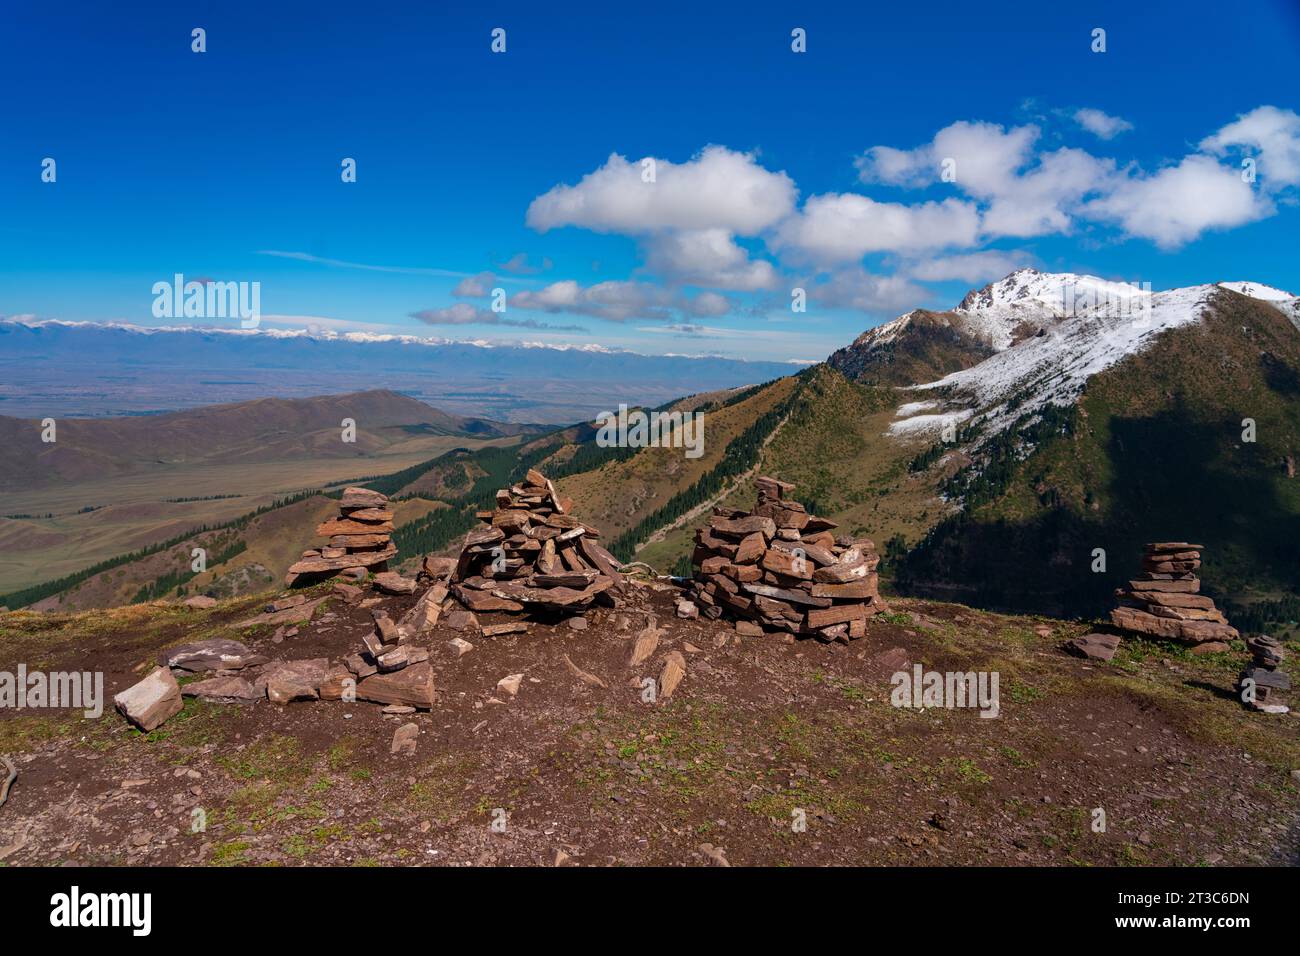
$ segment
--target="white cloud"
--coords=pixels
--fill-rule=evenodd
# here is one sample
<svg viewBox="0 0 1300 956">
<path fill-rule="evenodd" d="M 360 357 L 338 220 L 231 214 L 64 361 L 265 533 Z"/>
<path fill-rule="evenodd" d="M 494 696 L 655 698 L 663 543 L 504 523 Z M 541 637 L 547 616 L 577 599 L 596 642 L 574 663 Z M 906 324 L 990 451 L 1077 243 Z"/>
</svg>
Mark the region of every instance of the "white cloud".
<svg viewBox="0 0 1300 956">
<path fill-rule="evenodd" d="M 770 262 L 763 260 L 750 260 L 747 252 L 736 243 L 731 233 L 721 228 L 672 232 L 651 238 L 647 244 L 647 267 L 673 281 L 738 291 L 754 291 L 770 289 L 776 286 L 778 279 L 776 270 Z"/>
<path fill-rule="evenodd" d="M 858 194 L 828 194 L 809 198 L 801 212 L 780 223 L 771 243 L 777 250 L 787 250 L 800 259 L 823 265 L 852 262 L 869 253 L 888 251 L 912 252 L 938 248 L 972 246 L 978 239 L 979 217 L 974 204 L 954 199 L 912 205 L 879 202 Z"/>
<path fill-rule="evenodd" d="M 908 275 L 921 281 L 950 281 L 957 280 L 975 285 L 1006 276 L 1018 269 L 1031 264 L 1034 260 L 1033 254 L 1023 251 L 984 250 L 977 252 L 941 258 L 930 259 L 908 265 L 905 270 Z"/>
<path fill-rule="evenodd" d="M 428 324 L 443 324 L 454 325 L 473 324 L 479 322 L 490 322 L 492 314 L 489 310 L 482 309 L 466 303 L 456 303 L 448 307 L 428 310 L 412 313 L 412 317 Z"/>
<path fill-rule="evenodd" d="M 608 281 L 585 287 L 573 280 L 562 280 L 535 291 L 529 290 L 517 293 L 508 300 L 508 307 L 557 313 L 563 312 L 590 316 L 613 322 L 624 322 L 630 319 L 650 319 L 666 322 L 679 312 L 695 316 L 719 316 L 730 310 L 730 302 L 718 293 L 703 292 L 694 297 L 682 296 L 657 284 L 637 281 Z"/>
<path fill-rule="evenodd" d="M 1103 192 L 1110 187 L 1114 172 L 1114 161 L 1099 159 L 1082 150 L 1063 148 L 1041 156 L 1036 166 L 1000 185 L 997 191 L 991 194 L 983 218 L 983 233 L 987 238 L 1008 237 L 1030 237 L 1069 232 L 1074 215 L 1087 195 Z"/>
<path fill-rule="evenodd" d="M 1241 179 L 1239 171 L 1221 165 L 1211 157 L 1191 154 L 1179 163 L 1149 175 L 1133 174 L 1117 183 L 1108 194 L 1088 204 L 1087 215 L 1118 224 L 1128 235 L 1149 239 L 1162 248 L 1176 248 L 1208 230 L 1234 227 L 1271 215 L 1274 207 Z"/>
<path fill-rule="evenodd" d="M 705 291 L 685 301 L 684 308 L 689 314 L 699 317 L 719 317 L 727 314 L 731 309 L 731 302 L 724 296 L 715 292 Z"/>
<path fill-rule="evenodd" d="M 568 278 L 537 290 L 522 291 L 510 297 L 510 307 L 545 312 L 568 312 L 574 315 L 585 315 L 615 323 L 624 323 L 630 319 L 652 319 L 666 322 L 678 313 L 700 317 L 713 317 L 725 315 L 731 310 L 731 302 L 721 294 L 704 292 L 689 298 L 652 282 L 612 281 L 583 286 Z"/>
<path fill-rule="evenodd" d="M 875 145 L 855 160 L 860 180 L 865 184 L 934 189 L 920 202 L 885 201 L 855 192 L 813 195 L 799 205 L 797 187 L 787 174 L 763 168 L 756 155 L 711 145 L 686 162 L 654 161 L 654 182 L 645 181 L 643 164 L 615 154 L 575 185 L 557 185 L 531 202 L 526 222 L 539 232 L 566 226 L 635 237 L 650 281 L 610 281 L 586 287 L 569 280 L 518 293 L 510 301 L 512 307 L 587 315 L 618 323 L 635 318 L 690 327 L 694 320 L 731 313 L 741 300 L 718 294 L 771 292 L 787 284 L 782 265 L 815 272 L 804 284 L 819 304 L 875 312 L 911 307 L 927 295 L 918 282 L 986 282 L 1035 261 L 1031 252 L 985 249 L 993 240 L 1070 234 L 1082 222 L 1104 223 L 1122 234 L 1172 249 L 1210 230 L 1235 227 L 1273 214 L 1277 190 L 1300 183 L 1300 114 L 1266 105 L 1242 115 L 1199 144 L 1201 151 L 1152 172 L 1077 148 L 1042 149 L 1042 131 L 1037 123 L 1006 127 L 990 122 L 958 121 L 938 130 L 929 142 L 911 149 Z M 1127 120 L 1089 107 L 1045 112 L 1041 123 L 1071 121 L 1107 142 L 1133 126 Z M 1261 184 L 1244 184 L 1234 164 L 1246 150 L 1259 158 Z M 863 258 L 880 254 L 896 265 L 892 277 L 864 270 Z M 455 294 L 468 297 L 493 279 L 487 272 L 461 282 Z M 776 262 L 750 250 L 760 237 Z M 504 265 L 510 269 L 527 268 L 522 253 Z M 692 299 L 682 294 L 682 286 L 705 289 Z"/>
<path fill-rule="evenodd" d="M 829 279 L 808 289 L 809 299 L 821 305 L 832 308 L 847 308 L 869 313 L 893 313 L 913 307 L 928 294 L 925 289 L 898 275 L 883 276 L 872 274 L 859 267 L 851 267 L 832 273 Z"/>
<path fill-rule="evenodd" d="M 1269 190 L 1284 186 L 1300 184 L 1300 114 L 1270 106 L 1261 106 L 1241 116 L 1201 142 L 1200 149 L 1222 156 L 1232 151 L 1231 147 L 1247 147 L 1250 155 L 1258 156 L 1258 176 L 1261 186 Z"/>
<path fill-rule="evenodd" d="M 1109 140 L 1123 132 L 1133 129 L 1133 124 L 1119 117 L 1110 115 L 1099 109 L 1085 107 L 1075 111 L 1073 115 L 1074 120 L 1086 130 L 1104 140 Z"/>
<path fill-rule="evenodd" d="M 956 184 L 971 195 L 989 197 L 1004 191 L 1030 157 L 1033 145 L 1039 135 L 1038 127 L 1031 125 L 1004 130 L 999 124 L 959 121 L 939 131 L 930 143 L 911 150 L 901 150 L 880 146 L 869 149 L 855 162 L 862 182 L 904 186 L 922 186 L 942 181 L 945 159 L 955 163 Z"/>
<path fill-rule="evenodd" d="M 483 272 L 473 276 L 464 278 L 452 290 L 452 296 L 463 298 L 478 298 L 487 296 L 495 281 L 495 276 L 490 272 Z"/>
<path fill-rule="evenodd" d="M 666 230 L 724 229 L 741 235 L 756 235 L 792 211 L 797 193 L 794 183 L 784 172 L 774 173 L 757 164 L 755 156 L 718 146 L 709 146 L 688 162 L 677 164 L 661 159 L 654 160 L 654 182 L 643 181 L 643 161 L 633 163 L 614 153 L 602 167 L 584 176 L 577 186 L 559 185 L 533 200 L 526 214 L 527 225 L 541 232 L 571 224 L 597 232 L 644 235 Z"/>
<path fill-rule="evenodd" d="M 500 268 L 507 272 L 515 274 L 534 274 L 552 269 L 552 261 L 544 256 L 540 265 L 532 265 L 526 252 L 519 252 L 506 261 L 500 264 Z"/>
<path fill-rule="evenodd" d="M 958 121 L 937 132 L 931 143 L 907 151 L 878 146 L 868 150 L 856 163 L 862 181 L 919 187 L 942 181 L 946 170 L 953 186 L 984 205 L 980 230 L 983 238 L 1030 237 L 1069 231 L 1072 215 L 1085 196 L 1105 188 L 1114 168 L 1113 161 L 1099 159 L 1080 149 L 1061 149 L 1035 157 L 1034 146 L 1041 133 L 1037 126 L 1029 125 L 1007 129 L 993 123 Z"/>
</svg>

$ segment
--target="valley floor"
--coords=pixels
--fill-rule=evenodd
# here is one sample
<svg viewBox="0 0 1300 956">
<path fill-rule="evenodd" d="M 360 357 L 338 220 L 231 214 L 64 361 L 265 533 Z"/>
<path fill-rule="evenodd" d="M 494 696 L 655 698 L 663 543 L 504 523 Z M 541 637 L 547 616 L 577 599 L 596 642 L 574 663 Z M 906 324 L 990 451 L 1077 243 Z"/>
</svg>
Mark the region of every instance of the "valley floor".
<svg viewBox="0 0 1300 956">
<path fill-rule="evenodd" d="M 559 853 L 582 865 L 814 865 L 1272 865 L 1300 863 L 1300 719 L 1247 714 L 1230 693 L 1245 652 L 1196 659 L 1172 647 L 1126 639 L 1114 662 L 1102 665 L 1066 656 L 1060 643 L 1089 629 L 1085 624 L 990 614 L 955 605 L 892 600 L 893 613 L 870 624 L 868 636 L 847 646 L 740 637 L 724 622 L 677 620 L 669 591 L 641 584 L 622 610 L 595 610 L 585 630 L 535 623 L 527 635 L 465 636 L 475 648 L 459 659 L 446 643 L 458 634 L 441 623 L 429 639 L 440 699 L 431 713 L 385 718 L 378 705 L 333 703 L 218 705 L 195 701 L 152 734 L 141 735 L 110 710 L 97 721 L 69 713 L 0 713 L 0 753 L 12 756 L 20 774 L 0 815 L 0 865 L 416 865 L 553 865 Z M 200 611 L 155 605 L 65 615 L 16 612 L 0 616 L 0 670 L 103 670 L 106 698 L 136 680 L 161 647 L 205 637 L 235 636 L 274 659 L 341 656 L 355 650 L 371 622 L 367 611 L 330 598 L 297 636 L 275 645 L 268 627 L 240 634 L 230 626 L 256 612 L 265 595 Z M 1000 673 L 1001 715 L 985 720 L 974 710 L 910 710 L 891 707 L 889 677 L 914 663 L 936 670 L 986 670 Z M 667 651 L 683 651 L 689 671 L 670 701 L 641 702 L 641 679 L 658 675 Z M 665 630 L 655 655 L 639 668 L 628 667 L 630 644 L 652 615 Z M 395 727 L 412 720 L 421 728 L 414 756 L 389 753 Z M 495 700 L 498 679 L 525 674 L 518 697 Z M 565 659 L 605 682 L 604 688 L 579 681 Z M 395 616 L 415 600 L 385 597 Z M 205 832 L 191 832 L 196 807 L 206 816 Z M 1105 832 L 1093 830 L 1096 807 L 1105 811 Z M 791 826 L 805 810 L 806 830 Z"/>
</svg>

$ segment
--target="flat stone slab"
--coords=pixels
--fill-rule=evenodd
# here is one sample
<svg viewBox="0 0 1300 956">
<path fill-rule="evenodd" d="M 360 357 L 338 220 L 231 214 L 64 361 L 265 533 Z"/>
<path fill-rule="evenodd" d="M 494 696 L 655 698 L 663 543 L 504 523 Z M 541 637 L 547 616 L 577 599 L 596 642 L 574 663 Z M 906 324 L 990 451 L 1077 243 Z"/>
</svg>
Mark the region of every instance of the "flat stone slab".
<svg viewBox="0 0 1300 956">
<path fill-rule="evenodd" d="M 238 676 L 212 678 L 187 684 L 180 689 L 184 697 L 197 697 L 204 700 L 221 703 L 251 702 L 264 696 L 247 680 Z"/>
<path fill-rule="evenodd" d="M 384 704 L 403 704 L 426 710 L 431 709 L 435 699 L 433 671 L 429 663 L 425 661 L 411 665 L 393 673 L 372 675 L 358 682 L 356 690 L 357 699 Z"/>
<path fill-rule="evenodd" d="M 374 575 L 372 583 L 375 588 L 385 593 L 393 595 L 403 595 L 415 593 L 418 586 L 414 579 L 404 577 L 396 572 L 387 571 Z"/>
<path fill-rule="evenodd" d="M 160 652 L 156 661 L 160 666 L 194 672 L 201 672 L 217 670 L 240 670 L 248 666 L 266 662 L 266 657 L 255 653 L 240 641 L 224 638 L 216 638 L 180 645 Z"/>
<path fill-rule="evenodd" d="M 269 624 L 273 625 L 302 623 L 311 619 L 315 610 L 326 598 L 322 597 L 277 611 L 262 614 L 236 623 L 233 627 L 242 629 L 262 624 Z"/>
<path fill-rule="evenodd" d="M 397 556 L 397 548 L 391 546 L 381 550 L 351 553 L 342 557 L 334 558 L 310 557 L 299 560 L 288 569 L 288 575 L 321 574 L 333 571 L 340 571 L 356 567 L 365 567 L 386 562 Z"/>
<path fill-rule="evenodd" d="M 1116 635 L 1097 633 L 1090 633 L 1073 639 L 1067 642 L 1066 649 L 1071 653 L 1084 658 L 1105 661 L 1112 660 L 1119 646 L 1120 638 Z"/>
<path fill-rule="evenodd" d="M 259 684 L 264 682 L 267 698 L 276 703 L 287 703 L 297 700 L 318 699 L 321 686 L 326 680 L 329 670 L 329 661 L 324 658 L 300 660 L 276 662 L 267 666 L 259 677 Z"/>
</svg>

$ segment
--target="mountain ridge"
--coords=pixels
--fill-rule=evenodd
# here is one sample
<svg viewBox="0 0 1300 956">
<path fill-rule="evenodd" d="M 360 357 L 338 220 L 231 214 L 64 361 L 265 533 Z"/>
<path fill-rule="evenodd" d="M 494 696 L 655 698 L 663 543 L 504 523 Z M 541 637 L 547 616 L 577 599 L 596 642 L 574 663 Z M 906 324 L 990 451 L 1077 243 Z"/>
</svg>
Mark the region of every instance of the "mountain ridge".
<svg viewBox="0 0 1300 956">
<path fill-rule="evenodd" d="M 190 465 L 204 461 L 253 462 L 300 456 L 352 457 L 376 451 L 416 434 L 486 438 L 519 436 L 538 428 L 452 415 L 391 390 L 377 390 L 293 399 L 267 398 L 186 409 L 150 416 L 55 419 L 54 442 L 43 442 L 41 420 L 0 416 L 0 488 L 38 487 L 52 482 L 132 474 L 154 466 Z M 343 419 L 355 421 L 355 442 L 342 441 Z"/>
<path fill-rule="evenodd" d="M 74 323 L 58 320 L 25 321 L 0 320 L 0 410 L 14 417 L 109 417 L 165 411 L 273 396 L 288 398 L 389 387 L 452 413 L 501 421 L 566 425 L 617 407 L 620 401 L 651 406 L 696 392 L 750 385 L 790 373 L 794 363 L 750 361 L 705 355 L 650 355 L 598 346 L 565 347 L 535 342 L 497 343 L 326 331 L 184 327 L 148 328 L 121 323 Z"/>
<path fill-rule="evenodd" d="M 1207 589 L 1219 589 L 1239 612 L 1262 601 L 1287 601 L 1296 588 L 1279 570 L 1276 545 L 1268 558 L 1221 527 L 1174 527 L 1179 511 L 1167 508 L 1160 528 L 1125 510 L 1123 502 L 1167 499 L 1193 515 L 1197 506 L 1167 490 L 1160 460 L 1130 454 L 1136 434 L 1176 455 L 1184 488 L 1226 473 L 1244 487 L 1268 488 L 1268 512 L 1245 505 L 1241 517 L 1285 529 L 1300 511 L 1300 484 L 1286 484 L 1278 464 L 1300 449 L 1300 426 L 1293 419 L 1300 391 L 1300 339 L 1289 293 L 1251 282 L 1216 283 L 1154 293 L 1139 290 L 1147 322 L 1133 329 L 1130 315 L 1111 315 L 1098 295 L 1117 285 L 1083 276 L 1071 311 L 1053 307 L 1074 275 L 1021 272 L 965 295 L 962 310 L 936 314 L 916 309 L 857 338 L 876 346 L 893 334 L 911 337 L 906 349 L 891 352 L 887 381 L 879 381 L 880 363 L 855 380 L 846 349 L 811 369 L 742 390 L 722 391 L 670 404 L 705 412 L 710 445 L 699 463 L 684 463 L 672 449 L 597 449 L 590 426 L 573 426 L 527 437 L 519 445 L 449 453 L 380 482 L 386 492 L 425 497 L 444 506 L 413 519 L 402 552 L 453 549 L 479 501 L 525 466 L 558 475 L 580 511 L 619 541 L 621 550 L 666 571 L 679 570 L 690 549 L 690 529 L 676 519 L 720 494 L 722 507 L 744 507 L 749 489 L 731 487 L 727 478 L 755 468 L 797 482 L 796 498 L 854 534 L 869 535 L 884 544 L 885 569 L 903 590 L 1014 607 L 1097 614 L 1121 578 L 1135 532 L 1166 538 L 1207 531 Z M 1084 580 L 1015 573 L 1014 568 L 1077 568 L 1090 534 L 1099 537 L 1115 563 L 1110 574 Z M 1257 395 L 1259 421 L 1269 434 L 1249 458 L 1234 462 L 1228 439 L 1246 414 L 1236 403 Z M 1233 369 L 1231 389 L 1214 386 L 1216 362 Z M 1183 394 L 1196 414 L 1186 414 L 1166 396 Z M 1058 551 L 1043 553 L 1038 540 L 1055 542 Z M 939 343 L 939 352 L 925 350 L 927 334 Z M 995 567 L 1003 584 L 988 581 Z"/>
</svg>

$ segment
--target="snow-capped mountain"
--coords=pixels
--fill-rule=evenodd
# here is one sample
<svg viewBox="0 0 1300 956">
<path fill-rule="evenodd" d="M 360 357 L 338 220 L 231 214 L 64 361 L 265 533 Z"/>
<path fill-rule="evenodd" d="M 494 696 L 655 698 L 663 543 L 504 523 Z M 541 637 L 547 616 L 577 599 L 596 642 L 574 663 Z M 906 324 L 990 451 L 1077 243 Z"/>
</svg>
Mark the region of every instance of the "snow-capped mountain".
<svg viewBox="0 0 1300 956">
<path fill-rule="evenodd" d="M 940 432 L 948 425 L 977 419 L 993 434 L 1023 415 L 1045 405 L 1073 403 L 1090 377 L 1153 345 L 1164 331 L 1199 322 L 1215 297 L 1226 292 L 1261 300 L 1281 311 L 1300 329 L 1300 300 L 1288 292 L 1252 282 L 1229 282 L 1156 292 L 1132 283 L 1113 282 L 1092 276 L 1023 269 L 966 296 L 955 310 L 940 314 L 960 336 L 982 343 L 990 353 L 983 360 L 928 381 L 908 384 L 916 394 L 901 406 L 890 433 L 901 436 Z M 922 313 L 912 312 L 861 337 L 854 347 L 879 350 L 900 339 Z"/>
<path fill-rule="evenodd" d="M 1230 281 L 1154 292 L 1086 276 L 1023 271 L 967 296 L 946 321 L 990 334 L 984 359 L 894 388 L 895 409 L 885 433 L 898 441 L 896 451 L 913 455 L 905 488 L 933 490 L 945 510 L 895 571 L 899 591 L 998 606 L 1038 607 L 1045 612 L 1093 618 L 1113 603 L 1113 580 L 1132 574 L 1144 542 L 1173 539 L 1205 542 L 1214 558 L 1208 585 L 1234 604 L 1234 624 L 1259 593 L 1294 594 L 1300 557 L 1300 506 L 1296 494 L 1296 463 L 1300 458 L 1300 332 L 1295 295 L 1251 281 Z M 878 350 L 883 357 L 911 339 L 910 352 L 921 351 L 914 322 Z M 1109 578 L 1093 564 L 1099 548 L 1112 557 Z M 1273 620 L 1294 618 L 1293 612 L 1277 610 Z M 870 370 L 875 358 L 852 357 Z"/>
</svg>

